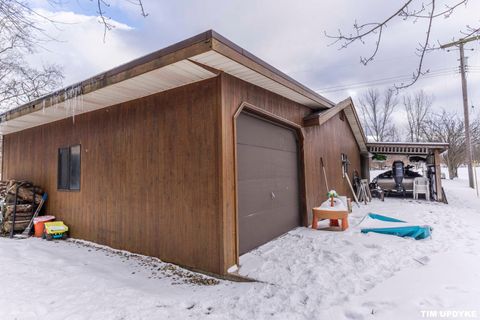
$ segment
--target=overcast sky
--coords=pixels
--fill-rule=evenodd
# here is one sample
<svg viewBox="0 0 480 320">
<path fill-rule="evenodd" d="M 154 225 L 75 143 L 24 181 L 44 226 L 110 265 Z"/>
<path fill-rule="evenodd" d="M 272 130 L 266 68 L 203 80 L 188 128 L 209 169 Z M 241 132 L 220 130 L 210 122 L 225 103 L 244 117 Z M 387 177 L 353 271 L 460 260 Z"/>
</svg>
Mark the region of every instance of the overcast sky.
<svg viewBox="0 0 480 320">
<path fill-rule="evenodd" d="M 368 55 L 373 48 L 374 38 L 364 45 L 356 45 L 340 51 L 323 33 L 335 34 L 339 28 L 348 34 L 355 20 L 362 23 L 378 21 L 395 11 L 401 1 L 368 0 L 296 1 L 267 0 L 263 1 L 209 1 L 170 1 L 144 0 L 145 9 L 150 15 L 146 18 L 141 17 L 139 8 L 125 0 L 110 0 L 111 4 L 107 14 L 112 17 L 117 27 L 108 33 L 104 43 L 103 38 L 103 26 L 97 21 L 95 4 L 88 0 L 63 0 L 64 5 L 52 7 L 45 1 L 32 1 L 33 6 L 62 24 L 44 26 L 58 41 L 46 43 L 44 48 L 30 58 L 33 64 L 56 63 L 64 67 L 65 85 L 79 81 L 128 61 L 207 30 L 212 29 L 314 90 L 335 102 L 351 96 L 356 100 L 370 87 L 382 89 L 401 83 L 398 79 L 403 76 L 406 82 L 415 70 L 418 60 L 414 50 L 425 34 L 425 22 L 398 20 L 388 25 L 380 50 L 374 62 L 366 66 L 360 64 L 360 55 Z M 462 112 L 460 77 L 458 73 L 458 50 L 449 52 L 439 51 L 430 53 L 426 58 L 426 66 L 433 73 L 402 94 L 422 89 L 435 96 L 435 108 L 443 107 L 453 111 Z M 466 24 L 480 25 L 480 1 L 470 1 L 467 8 L 461 7 L 448 19 L 438 19 L 433 27 L 432 38 L 443 44 L 459 37 Z M 469 69 L 468 78 L 470 104 L 480 110 L 480 41 L 470 43 L 466 48 L 475 50 L 467 52 Z"/>
</svg>

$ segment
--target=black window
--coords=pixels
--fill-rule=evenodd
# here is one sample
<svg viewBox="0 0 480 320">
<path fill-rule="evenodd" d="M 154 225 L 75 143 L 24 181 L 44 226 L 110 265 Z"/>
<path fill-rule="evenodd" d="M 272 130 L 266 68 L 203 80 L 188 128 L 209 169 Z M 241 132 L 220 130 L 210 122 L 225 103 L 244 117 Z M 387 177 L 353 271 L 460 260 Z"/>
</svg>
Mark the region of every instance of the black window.
<svg viewBox="0 0 480 320">
<path fill-rule="evenodd" d="M 80 178 L 81 156 L 81 146 L 79 145 L 68 147 L 58 149 L 58 177 L 57 184 L 59 190 L 80 190 Z"/>
</svg>

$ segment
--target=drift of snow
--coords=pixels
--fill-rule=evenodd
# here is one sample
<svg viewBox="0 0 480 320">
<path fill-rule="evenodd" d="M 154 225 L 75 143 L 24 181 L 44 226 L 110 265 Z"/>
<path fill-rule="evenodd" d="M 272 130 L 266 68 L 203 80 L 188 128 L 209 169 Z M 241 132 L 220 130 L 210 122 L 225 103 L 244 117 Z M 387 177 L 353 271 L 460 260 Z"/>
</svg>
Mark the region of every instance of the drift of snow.
<svg viewBox="0 0 480 320">
<path fill-rule="evenodd" d="M 0 305 L 1 319 L 259 319 L 422 319 L 422 311 L 472 312 L 480 318 L 480 201 L 465 180 L 444 181 L 449 205 L 412 199 L 388 198 L 383 202 L 376 199 L 367 206 L 355 207 L 350 217 L 350 229 L 344 232 L 317 231 L 307 228 L 298 228 L 275 240 L 241 257 L 239 273 L 262 282 L 238 283 L 214 280 L 150 258 L 116 251 L 82 242 L 65 241 L 49 242 L 38 239 L 18 240 L 0 238 L 0 272 L 3 276 L 0 288 Z M 380 234 L 361 234 L 359 223 L 368 212 L 390 215 L 408 221 L 413 221 L 433 227 L 433 238 L 419 241 Z"/>
</svg>

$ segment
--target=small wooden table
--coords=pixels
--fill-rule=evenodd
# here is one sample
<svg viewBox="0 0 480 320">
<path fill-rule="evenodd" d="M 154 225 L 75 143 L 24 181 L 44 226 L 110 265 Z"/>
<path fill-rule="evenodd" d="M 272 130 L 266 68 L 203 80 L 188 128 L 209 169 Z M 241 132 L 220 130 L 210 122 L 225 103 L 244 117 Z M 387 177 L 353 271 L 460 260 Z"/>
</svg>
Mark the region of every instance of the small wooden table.
<svg viewBox="0 0 480 320">
<path fill-rule="evenodd" d="M 313 230 L 318 228 L 318 220 L 325 219 L 329 219 L 331 227 L 335 226 L 339 226 L 338 220 L 341 220 L 341 227 L 342 231 L 347 229 L 349 227 L 348 222 L 348 217 L 349 211 L 347 205 L 340 200 L 335 198 L 334 206 L 332 207 L 329 199 L 321 204 L 321 206 L 312 209 L 313 218 L 312 225 Z"/>
</svg>

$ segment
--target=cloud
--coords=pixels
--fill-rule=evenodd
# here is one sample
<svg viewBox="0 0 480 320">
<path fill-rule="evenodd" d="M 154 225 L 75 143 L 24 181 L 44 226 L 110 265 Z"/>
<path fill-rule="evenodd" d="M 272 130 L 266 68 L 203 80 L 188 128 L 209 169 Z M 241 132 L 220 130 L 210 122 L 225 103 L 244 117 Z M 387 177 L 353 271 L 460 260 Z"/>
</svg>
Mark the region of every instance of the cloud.
<svg viewBox="0 0 480 320">
<path fill-rule="evenodd" d="M 136 58 L 141 53 L 125 41 L 126 35 L 135 29 L 124 23 L 113 20 L 108 21 L 115 27 L 107 33 L 105 42 L 103 38 L 104 27 L 97 16 L 91 16 L 68 11 L 51 12 L 44 9 L 36 9 L 39 13 L 55 22 L 53 23 L 40 19 L 41 27 L 53 40 L 42 44 L 40 49 L 27 59 L 34 65 L 48 64 L 52 63 L 62 66 L 64 70 L 66 85 L 82 80 Z"/>
<path fill-rule="evenodd" d="M 425 22 L 404 21 L 399 19 L 389 24 L 384 33 L 381 48 L 375 60 L 367 66 L 360 65 L 359 58 L 371 53 L 375 39 L 366 39 L 366 45 L 356 44 L 346 49 L 338 50 L 338 45 L 330 45 L 332 41 L 325 36 L 324 31 L 334 35 L 339 28 L 349 33 L 355 20 L 362 23 L 378 21 L 392 13 L 399 3 L 380 0 L 353 1 L 349 0 L 324 1 L 306 0 L 296 3 L 284 0 L 247 1 L 243 0 L 219 1 L 210 0 L 198 1 L 143 1 L 149 17 L 141 18 L 139 8 L 121 0 L 113 0 L 109 12 L 119 27 L 108 33 L 105 44 L 102 38 L 103 30 L 90 6 L 79 13 L 78 8 L 52 13 L 59 19 L 68 23 L 60 26 L 60 30 L 48 29 L 60 40 L 46 45 L 50 51 L 39 54 L 32 58 L 35 62 L 48 61 L 65 65 L 66 84 L 80 80 L 209 29 L 214 29 L 234 42 L 311 88 L 321 92 L 327 88 L 343 86 L 341 90 L 326 92 L 324 96 L 338 102 L 351 94 L 356 101 L 370 85 L 382 90 L 402 81 L 397 76 L 410 76 L 415 70 L 418 59 L 414 50 L 425 34 Z M 408 94 L 421 89 L 435 96 L 435 108 L 443 107 L 461 113 L 462 107 L 460 76 L 456 71 L 458 67 L 458 51 L 440 51 L 427 54 L 425 67 L 432 71 L 411 88 L 401 93 Z M 459 36 L 466 23 L 479 24 L 480 1 L 470 1 L 467 8 L 460 7 L 449 19 L 438 19 L 433 28 L 432 39 L 445 43 Z M 478 41 L 467 46 L 477 51 L 467 51 L 469 65 L 475 66 L 468 75 L 471 104 L 480 106 L 480 45 Z M 448 1 L 437 2 L 439 8 Z M 44 7 L 48 12 L 54 10 Z M 377 81 L 386 78 L 391 80 Z"/>
</svg>

